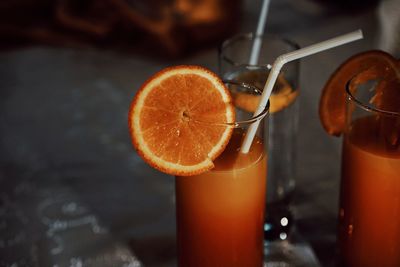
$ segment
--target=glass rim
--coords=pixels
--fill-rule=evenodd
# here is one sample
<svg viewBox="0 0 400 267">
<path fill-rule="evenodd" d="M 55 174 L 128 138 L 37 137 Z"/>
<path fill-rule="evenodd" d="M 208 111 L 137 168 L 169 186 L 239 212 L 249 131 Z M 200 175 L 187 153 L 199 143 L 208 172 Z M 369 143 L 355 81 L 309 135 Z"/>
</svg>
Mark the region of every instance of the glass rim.
<svg viewBox="0 0 400 267">
<path fill-rule="evenodd" d="M 357 98 L 357 97 L 353 95 L 350 89 L 351 85 L 351 83 L 356 76 L 362 72 L 360 72 L 355 75 L 347 82 L 345 87 L 347 96 L 349 100 L 355 103 L 358 107 L 363 109 L 369 112 L 377 113 L 382 115 L 394 117 L 400 117 L 400 112 L 390 111 L 381 109 L 374 107 L 369 106 L 362 101 Z"/>
<path fill-rule="evenodd" d="M 261 113 L 248 119 L 237 121 L 236 122 L 236 117 L 234 122 L 228 122 L 214 123 L 199 121 L 198 120 L 195 122 L 202 123 L 217 126 L 221 126 L 235 128 L 240 128 L 247 125 L 250 125 L 256 122 L 260 121 L 266 117 L 269 112 L 270 104 L 270 100 L 268 100 L 267 104 Z M 227 79 L 221 81 L 225 84 L 230 84 L 242 87 L 246 89 L 251 91 L 253 95 L 262 95 L 262 91 L 256 87 L 247 83 L 241 82 L 234 80 L 225 80 Z M 247 112 L 250 113 L 252 112 Z"/>
<path fill-rule="evenodd" d="M 270 69 L 273 63 L 273 62 L 269 63 L 254 65 L 246 63 L 240 63 L 231 59 L 231 58 L 227 57 L 223 51 L 233 43 L 241 39 L 253 40 L 257 38 L 265 39 L 263 38 L 269 38 L 281 41 L 289 46 L 295 50 L 300 49 L 300 46 L 295 42 L 288 38 L 284 37 L 280 37 L 274 34 L 258 34 L 251 32 L 246 33 L 242 33 L 235 35 L 232 37 L 223 41 L 221 45 L 218 48 L 218 53 L 221 58 L 226 61 L 230 64 L 234 66 L 244 66 L 248 68 L 265 68 Z"/>
</svg>

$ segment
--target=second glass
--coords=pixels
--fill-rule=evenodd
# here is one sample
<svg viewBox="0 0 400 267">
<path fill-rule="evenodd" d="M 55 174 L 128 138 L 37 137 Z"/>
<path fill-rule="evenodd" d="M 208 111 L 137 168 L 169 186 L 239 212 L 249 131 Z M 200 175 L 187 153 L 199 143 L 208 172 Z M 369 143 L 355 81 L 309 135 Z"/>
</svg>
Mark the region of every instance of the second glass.
<svg viewBox="0 0 400 267">
<path fill-rule="evenodd" d="M 270 100 L 269 132 L 268 147 L 269 154 L 268 163 L 267 208 L 265 225 L 264 226 L 266 240 L 285 239 L 289 233 L 292 222 L 292 214 L 290 210 L 290 204 L 295 185 L 296 153 L 296 139 L 298 124 L 298 101 L 296 101 L 299 92 L 298 85 L 299 62 L 295 61 L 285 65 L 280 74 L 274 87 Z M 291 41 L 268 35 L 257 36 L 250 33 L 236 36 L 227 40 L 219 47 L 219 75 L 226 79 L 241 81 L 253 85 L 262 90 L 273 62 L 278 56 L 299 49 L 298 45 Z M 256 40 L 261 41 L 261 49 L 257 65 L 248 64 L 253 45 Z M 253 111 L 249 105 L 249 111 Z"/>
</svg>

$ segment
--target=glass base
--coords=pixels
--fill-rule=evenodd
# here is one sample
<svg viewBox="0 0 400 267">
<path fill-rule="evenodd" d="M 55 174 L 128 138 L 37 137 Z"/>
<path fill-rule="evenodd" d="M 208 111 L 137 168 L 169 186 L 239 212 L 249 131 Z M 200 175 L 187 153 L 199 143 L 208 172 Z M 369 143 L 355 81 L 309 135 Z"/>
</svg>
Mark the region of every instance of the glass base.
<svg viewBox="0 0 400 267">
<path fill-rule="evenodd" d="M 294 224 L 293 215 L 289 205 L 290 197 L 279 202 L 267 203 L 266 210 L 266 216 L 264 222 L 264 240 L 270 242 L 278 240 L 286 239 L 291 232 Z"/>
<path fill-rule="evenodd" d="M 266 241 L 264 245 L 264 267 L 319 267 L 321 266 L 312 249 L 309 244 L 303 241 L 299 238 L 297 234 L 295 239 L 293 238 L 282 240 L 271 241 Z"/>
</svg>

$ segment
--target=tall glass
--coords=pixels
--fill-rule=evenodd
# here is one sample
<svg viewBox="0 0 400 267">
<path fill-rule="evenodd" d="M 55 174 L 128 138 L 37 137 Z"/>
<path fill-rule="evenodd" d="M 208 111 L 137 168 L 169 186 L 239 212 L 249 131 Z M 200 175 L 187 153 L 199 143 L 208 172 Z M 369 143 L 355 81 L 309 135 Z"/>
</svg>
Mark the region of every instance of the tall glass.
<svg viewBox="0 0 400 267">
<path fill-rule="evenodd" d="M 339 215 L 338 242 L 340 250 L 340 267 L 393 267 L 400 266 L 400 113 L 396 111 L 378 109 L 374 103 L 379 102 L 379 91 L 383 86 L 381 78 L 370 80 L 366 79 L 360 82 L 361 76 L 357 76 L 348 83 L 346 90 L 347 94 L 347 101 L 346 127 L 343 142 L 341 190 Z M 391 88 L 400 92 L 400 81 L 389 84 L 398 88 Z M 393 104 L 399 106 L 400 102 Z"/>
<path fill-rule="evenodd" d="M 280 74 L 274 87 L 270 100 L 269 132 L 268 147 L 269 156 L 268 161 L 267 209 L 265 225 L 265 236 L 267 240 L 285 239 L 292 223 L 292 217 L 290 209 L 290 204 L 295 184 L 296 154 L 296 140 L 298 124 L 298 101 L 296 101 L 299 92 L 298 85 L 299 61 L 295 61 L 285 65 Z M 298 45 L 291 41 L 270 35 L 256 36 L 250 33 L 235 36 L 225 41 L 219 48 L 219 72 L 223 78 L 245 82 L 255 86 L 262 91 L 273 61 L 280 55 L 298 49 Z M 261 43 L 261 48 L 257 65 L 249 65 L 249 60 L 253 44 L 258 39 Z"/>
<path fill-rule="evenodd" d="M 215 167 L 203 174 L 187 177 L 176 177 L 176 203 L 178 258 L 178 266 L 183 267 L 259 267 L 263 266 L 263 228 L 264 208 L 267 165 L 266 144 L 264 140 L 264 118 L 268 112 L 269 104 L 259 116 L 252 118 L 252 114 L 236 107 L 236 122 L 224 124 L 222 126 L 233 127 L 233 135 L 227 147 L 221 155 L 214 161 Z M 249 153 L 245 154 L 240 153 L 240 147 L 247 128 L 258 121 L 261 122 L 256 137 L 251 146 Z M 235 98 L 245 95 L 260 95 L 261 93 L 253 87 L 243 84 L 232 82 L 226 82 Z M 209 125 L 213 127 L 220 127 L 221 125 Z"/>
</svg>

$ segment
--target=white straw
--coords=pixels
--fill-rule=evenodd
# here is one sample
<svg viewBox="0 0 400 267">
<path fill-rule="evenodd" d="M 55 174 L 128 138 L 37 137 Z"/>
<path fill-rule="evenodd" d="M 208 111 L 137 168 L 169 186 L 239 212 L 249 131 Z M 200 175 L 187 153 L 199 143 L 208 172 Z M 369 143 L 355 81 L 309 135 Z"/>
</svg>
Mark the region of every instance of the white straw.
<svg viewBox="0 0 400 267">
<path fill-rule="evenodd" d="M 277 58 L 274 63 L 270 72 L 267 80 L 265 84 L 259 105 L 257 109 L 254 114 L 255 117 L 260 114 L 265 108 L 268 100 L 270 96 L 274 85 L 281 69 L 284 64 L 291 61 L 335 47 L 351 42 L 364 38 L 361 29 L 353 32 L 334 38 L 291 52 L 282 55 Z M 241 147 L 241 153 L 248 153 L 253 140 L 257 130 L 260 120 L 250 125 L 247 131 L 246 135 Z"/>
<path fill-rule="evenodd" d="M 263 35 L 268 12 L 269 4 L 270 0 L 264 0 L 263 3 L 261 10 L 256 32 L 256 35 L 254 36 L 254 40 L 251 52 L 249 63 L 251 65 L 257 65 L 261 46 L 261 40 L 260 36 Z"/>
</svg>

